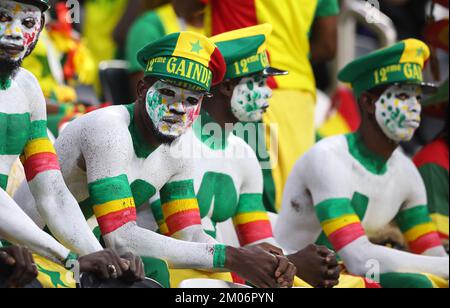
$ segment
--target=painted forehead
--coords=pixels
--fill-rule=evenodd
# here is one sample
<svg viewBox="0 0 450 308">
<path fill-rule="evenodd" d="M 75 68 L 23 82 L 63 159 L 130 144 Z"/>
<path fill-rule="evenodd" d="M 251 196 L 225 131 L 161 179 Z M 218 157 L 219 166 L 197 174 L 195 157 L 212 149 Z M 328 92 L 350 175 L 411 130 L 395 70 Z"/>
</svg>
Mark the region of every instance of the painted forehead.
<svg viewBox="0 0 450 308">
<path fill-rule="evenodd" d="M 9 0 L 4 1 L 2 0 L 0 3 L 0 11 L 7 12 L 11 13 L 15 15 L 24 14 L 28 14 L 39 15 L 41 14 L 41 10 L 37 7 L 32 5 L 26 4 L 21 3 L 13 1 L 7 1 Z"/>
<path fill-rule="evenodd" d="M 203 95 L 203 93 L 186 89 L 182 88 L 160 80 L 155 83 L 153 87 L 154 88 L 158 90 L 163 89 L 167 89 L 173 91 L 177 94 L 182 94 L 186 96 L 199 97 Z"/>
</svg>

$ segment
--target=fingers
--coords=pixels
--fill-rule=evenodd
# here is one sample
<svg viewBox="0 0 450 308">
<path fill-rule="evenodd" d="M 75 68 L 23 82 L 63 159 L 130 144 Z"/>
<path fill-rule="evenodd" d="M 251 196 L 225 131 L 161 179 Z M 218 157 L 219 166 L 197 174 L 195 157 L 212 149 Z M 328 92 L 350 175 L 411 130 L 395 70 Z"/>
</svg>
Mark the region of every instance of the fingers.
<svg viewBox="0 0 450 308">
<path fill-rule="evenodd" d="M 290 263 L 288 259 L 287 258 L 283 258 L 278 256 L 277 258 L 278 260 L 278 266 L 275 272 L 275 278 L 279 278 L 285 273 L 288 268 Z"/>
<path fill-rule="evenodd" d="M 34 263 L 31 253 L 25 248 L 14 246 L 9 248 L 9 252 L 14 258 L 15 262 L 12 274 L 9 279 L 8 286 L 14 288 L 19 287 L 23 287 L 31 282 L 37 275 L 37 270 Z"/>
<path fill-rule="evenodd" d="M 3 264 L 9 266 L 14 266 L 15 264 L 15 259 L 9 255 L 6 251 L 0 251 L 0 264 Z"/>
<path fill-rule="evenodd" d="M 288 288 L 292 287 L 294 283 L 294 279 L 297 271 L 297 269 L 294 264 L 290 263 L 289 264 L 288 268 L 286 271 L 278 281 L 279 286 L 282 288 Z"/>
<path fill-rule="evenodd" d="M 141 259 L 142 258 L 137 257 L 135 258 L 136 262 L 136 267 L 135 271 L 138 279 L 140 280 L 144 280 L 145 278 L 145 269 L 144 264 Z"/>
<path fill-rule="evenodd" d="M 21 287 L 20 283 L 20 279 L 24 274 L 24 272 L 26 268 L 24 255 L 21 253 L 18 247 L 11 247 L 9 250 L 9 254 L 14 258 L 15 262 L 15 263 L 11 276 L 10 276 L 7 284 L 9 288 L 16 288 Z"/>
<path fill-rule="evenodd" d="M 122 264 L 122 260 L 115 252 L 109 251 L 110 259 L 110 264 L 107 265 L 110 267 L 108 267 L 110 275 L 110 276 L 112 279 L 116 279 L 122 276 L 124 271 L 123 270 L 124 265 Z"/>
</svg>

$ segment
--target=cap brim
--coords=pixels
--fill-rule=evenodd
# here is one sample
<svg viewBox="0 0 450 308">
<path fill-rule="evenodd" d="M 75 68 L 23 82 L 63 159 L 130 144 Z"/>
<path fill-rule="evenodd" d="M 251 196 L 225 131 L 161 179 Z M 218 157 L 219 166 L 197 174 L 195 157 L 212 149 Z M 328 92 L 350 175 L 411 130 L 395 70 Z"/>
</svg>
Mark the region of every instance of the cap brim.
<svg viewBox="0 0 450 308">
<path fill-rule="evenodd" d="M 159 79 L 163 82 L 177 87 L 180 88 L 194 92 L 197 92 L 202 94 L 206 96 L 207 97 L 211 97 L 214 95 L 208 91 L 204 90 L 198 90 L 190 89 L 186 87 L 184 87 L 178 84 L 177 83 L 178 80 L 174 79 L 175 80 L 170 79 L 166 79 L 163 78 Z"/>
<path fill-rule="evenodd" d="M 266 77 L 277 76 L 284 76 L 289 74 L 289 72 L 284 70 L 277 69 L 272 67 L 268 67 L 263 70 L 262 75 Z"/>
</svg>

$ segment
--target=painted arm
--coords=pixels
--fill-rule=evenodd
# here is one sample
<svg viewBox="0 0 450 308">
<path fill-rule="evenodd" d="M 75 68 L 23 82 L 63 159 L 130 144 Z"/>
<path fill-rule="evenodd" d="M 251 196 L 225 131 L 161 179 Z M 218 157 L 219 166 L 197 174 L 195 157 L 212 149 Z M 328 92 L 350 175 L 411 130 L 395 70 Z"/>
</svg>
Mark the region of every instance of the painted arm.
<svg viewBox="0 0 450 308">
<path fill-rule="evenodd" d="M 410 164 L 406 170 L 410 171 L 409 180 L 411 183 L 411 189 L 409 198 L 397 216 L 396 221 L 402 232 L 408 245 L 410 252 L 420 255 L 442 257 L 448 257 L 448 256 L 442 244 L 436 225 L 432 222 L 427 205 L 427 198 L 425 185 L 417 169 L 411 164 Z"/>
<path fill-rule="evenodd" d="M 174 239 L 140 227 L 136 223 L 136 209 L 129 181 L 124 171 L 131 166 L 133 154 L 133 144 L 128 132 L 127 125 L 119 125 L 123 119 L 114 119 L 114 115 L 107 114 L 103 119 L 100 113 L 96 122 L 88 125 L 81 133 L 81 149 L 86 162 L 90 199 L 93 209 L 106 243 L 108 247 L 113 249 L 120 254 L 129 252 L 142 256 L 164 259 L 174 268 L 199 268 L 208 269 L 224 267 L 225 259 L 225 246 L 185 242 Z"/>
<path fill-rule="evenodd" d="M 319 0 L 316 12 L 316 17 L 312 26 L 310 43 L 311 47 L 311 60 L 316 63 L 326 62 L 333 60 L 336 55 L 337 47 L 337 26 L 338 20 L 337 16 L 339 12 L 339 5 L 337 0 Z"/>
<path fill-rule="evenodd" d="M 241 159 L 242 165 L 240 166 L 241 174 L 244 180 L 240 192 L 237 210 L 233 218 L 235 229 L 241 246 L 248 246 L 257 245 L 263 243 L 268 243 L 275 246 L 280 247 L 274 238 L 271 223 L 267 212 L 263 203 L 263 177 L 261 167 L 253 150 L 246 144 L 242 142 L 242 146 L 245 147 L 247 159 Z"/>
<path fill-rule="evenodd" d="M 59 243 L 52 237 L 39 228 L 19 207 L 3 189 L 0 189 L 0 236 L 12 243 L 21 245 L 27 247 L 35 253 L 56 262 L 63 262 L 68 256 L 70 251 Z"/>
<path fill-rule="evenodd" d="M 361 223 L 361 217 L 365 216 L 354 208 L 352 202 L 351 189 L 347 189 L 346 182 L 342 182 L 342 177 L 348 174 L 343 170 L 339 171 L 341 167 L 333 155 L 321 155 L 310 162 L 306 170 L 309 171 L 308 185 L 314 201 L 316 214 L 328 239 L 342 258 L 350 272 L 364 277 L 374 260 L 379 263 L 381 273 L 428 273 L 436 275 L 445 279 L 449 279 L 449 265 L 448 258 L 423 256 L 399 251 L 389 248 L 372 244 L 369 240 Z"/>
<path fill-rule="evenodd" d="M 25 147 L 23 160 L 26 177 L 37 206 L 38 211 L 47 224 L 52 233 L 64 246 L 81 255 L 87 255 L 103 249 L 91 231 L 81 211 L 77 202 L 66 186 L 61 173 L 57 156 L 54 148 L 47 135 L 46 106 L 44 97 L 35 78 L 30 74 L 26 76 L 25 84 L 30 91 L 31 122 L 31 136 Z"/>
</svg>

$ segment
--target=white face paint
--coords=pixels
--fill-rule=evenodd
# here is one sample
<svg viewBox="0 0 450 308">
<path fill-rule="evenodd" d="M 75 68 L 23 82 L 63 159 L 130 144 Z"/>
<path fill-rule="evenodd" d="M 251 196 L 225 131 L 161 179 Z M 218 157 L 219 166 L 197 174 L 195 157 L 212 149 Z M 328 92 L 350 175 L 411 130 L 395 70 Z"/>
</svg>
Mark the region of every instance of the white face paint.
<svg viewBox="0 0 450 308">
<path fill-rule="evenodd" d="M 260 76 L 251 76 L 253 77 L 243 78 L 239 84 L 235 87 L 231 101 L 232 112 L 237 119 L 242 122 L 257 122 L 261 120 L 264 113 L 269 106 L 268 98 L 269 100 L 272 96 L 272 91 L 267 84 L 267 79 Z"/>
<path fill-rule="evenodd" d="M 35 42 L 37 40 L 41 25 L 41 11 L 38 7 L 34 6 L 7 0 L 2 0 L 0 3 L 0 58 L 7 59 L 15 61 L 19 61 L 23 59 L 27 53 L 29 49 Z"/>
<path fill-rule="evenodd" d="M 419 128 L 421 119 L 421 107 L 420 102 L 422 94 L 422 90 L 420 86 L 416 85 L 396 85 L 390 87 L 384 92 L 376 103 L 376 119 L 381 128 L 388 138 L 397 142 L 409 141 L 413 138 L 415 131 Z"/>
<path fill-rule="evenodd" d="M 146 98 L 146 105 L 147 111 L 156 129 L 164 136 L 176 138 L 183 134 L 194 122 L 200 114 L 201 107 L 201 103 L 203 99 L 203 94 L 196 92 L 184 89 L 159 81 L 148 90 Z"/>
</svg>

